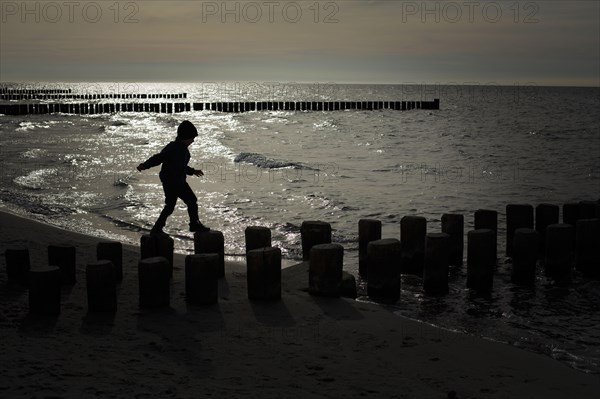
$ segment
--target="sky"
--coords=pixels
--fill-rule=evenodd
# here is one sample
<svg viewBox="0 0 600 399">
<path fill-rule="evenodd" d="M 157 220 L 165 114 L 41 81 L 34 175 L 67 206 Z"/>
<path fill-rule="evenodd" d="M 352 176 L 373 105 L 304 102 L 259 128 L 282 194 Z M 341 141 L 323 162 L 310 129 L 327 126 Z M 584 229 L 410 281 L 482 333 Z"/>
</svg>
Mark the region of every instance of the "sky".
<svg viewBox="0 0 600 399">
<path fill-rule="evenodd" d="M 411 83 L 589 86 L 600 87 L 600 2 L 596 0 L 498 1 L 409 1 L 379 0 L 301 1 L 197 1 L 149 0 L 127 1 L 104 0 L 88 1 L 0 1 L 0 82 L 211 82 L 215 81 L 268 82 Z"/>
</svg>

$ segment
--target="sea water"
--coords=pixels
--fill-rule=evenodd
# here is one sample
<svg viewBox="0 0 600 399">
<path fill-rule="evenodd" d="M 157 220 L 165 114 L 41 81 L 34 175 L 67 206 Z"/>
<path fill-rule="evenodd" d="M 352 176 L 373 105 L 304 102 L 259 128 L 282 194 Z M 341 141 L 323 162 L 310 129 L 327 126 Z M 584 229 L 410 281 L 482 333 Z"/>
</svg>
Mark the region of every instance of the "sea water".
<svg viewBox="0 0 600 399">
<path fill-rule="evenodd" d="M 225 233 L 227 254 L 240 257 L 244 252 L 244 228 L 252 224 L 271 228 L 274 245 L 280 247 L 289 264 L 301 258 L 300 226 L 304 220 L 323 220 L 332 224 L 334 241 L 345 246 L 345 270 L 358 274 L 358 219 L 369 218 L 382 220 L 384 237 L 399 238 L 399 220 L 406 215 L 426 216 L 429 232 L 439 231 L 443 213 L 462 213 L 465 217 L 465 232 L 473 228 L 473 212 L 479 208 L 499 211 L 498 253 L 505 253 L 505 206 L 510 203 L 562 203 L 600 199 L 600 121 L 595 111 L 600 108 L 599 88 L 472 85 L 369 85 L 210 83 L 200 84 L 85 83 L 58 85 L 3 85 L 12 88 L 71 88 L 74 93 L 187 93 L 187 99 L 160 99 L 94 100 L 88 102 L 344 101 L 389 101 L 441 99 L 441 110 L 355 110 L 323 112 L 263 111 L 232 114 L 208 111 L 167 114 L 127 112 L 95 115 L 46 115 L 0 116 L 1 189 L 0 202 L 10 210 L 73 230 L 134 243 L 152 226 L 165 201 L 156 168 L 137 173 L 135 167 L 174 139 L 179 122 L 188 118 L 200 132 L 191 148 L 191 166 L 204 171 L 205 177 L 187 179 L 198 198 L 202 223 Z M 552 356 L 586 372 L 600 373 L 600 283 L 575 275 L 573 284 L 566 288 L 557 287 L 539 271 L 535 289 L 524 289 L 510 284 L 510 267 L 501 257 L 490 296 L 478 296 L 465 288 L 466 267 L 451 269 L 449 295 L 438 299 L 423 295 L 421 278 L 404 275 L 397 313 L 446 328 L 498 340 Z M 180 201 L 165 230 L 175 238 L 178 252 L 192 253 L 193 244 L 184 204 Z"/>
</svg>

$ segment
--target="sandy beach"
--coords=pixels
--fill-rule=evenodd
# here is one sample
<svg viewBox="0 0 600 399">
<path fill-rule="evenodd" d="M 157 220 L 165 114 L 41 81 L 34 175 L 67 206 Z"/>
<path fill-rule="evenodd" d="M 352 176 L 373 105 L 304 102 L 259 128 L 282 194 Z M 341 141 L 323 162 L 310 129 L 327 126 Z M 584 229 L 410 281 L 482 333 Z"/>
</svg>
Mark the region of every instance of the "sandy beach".
<svg viewBox="0 0 600 399">
<path fill-rule="evenodd" d="M 85 281 L 85 265 L 95 260 L 95 248 L 100 239 L 60 229 L 0 211 L 0 253 L 11 247 L 28 246 L 33 268 L 47 265 L 48 244 L 69 244 L 77 247 L 77 285 L 63 289 L 61 314 L 56 319 L 28 316 L 28 294 L 25 288 L 7 284 L 5 257 L 0 258 L 0 398 L 385 398 L 593 398 L 600 390 L 600 378 L 576 371 L 550 358 L 505 345 L 439 329 L 400 317 L 383 307 L 344 298 L 338 299 L 318 298 L 307 294 L 308 266 L 304 263 L 287 268 L 282 271 L 282 300 L 277 302 L 252 302 L 247 299 L 245 263 L 231 262 L 226 263 L 226 277 L 219 282 L 219 304 L 212 306 L 188 306 L 185 301 L 184 255 L 175 255 L 170 308 L 151 310 L 139 310 L 137 270 L 139 247 L 124 245 L 124 278 L 118 289 L 118 311 L 114 314 L 88 314 Z"/>
</svg>

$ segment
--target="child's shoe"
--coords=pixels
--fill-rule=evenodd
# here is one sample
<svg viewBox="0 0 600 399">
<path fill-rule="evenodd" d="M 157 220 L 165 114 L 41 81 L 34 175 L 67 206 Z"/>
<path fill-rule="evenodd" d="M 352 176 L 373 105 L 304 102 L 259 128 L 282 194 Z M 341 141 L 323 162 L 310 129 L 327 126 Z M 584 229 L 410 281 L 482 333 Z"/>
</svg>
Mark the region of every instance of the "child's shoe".
<svg viewBox="0 0 600 399">
<path fill-rule="evenodd" d="M 155 236 L 166 236 L 169 235 L 165 233 L 162 229 L 163 228 L 152 228 L 150 231 L 150 235 Z"/>
</svg>

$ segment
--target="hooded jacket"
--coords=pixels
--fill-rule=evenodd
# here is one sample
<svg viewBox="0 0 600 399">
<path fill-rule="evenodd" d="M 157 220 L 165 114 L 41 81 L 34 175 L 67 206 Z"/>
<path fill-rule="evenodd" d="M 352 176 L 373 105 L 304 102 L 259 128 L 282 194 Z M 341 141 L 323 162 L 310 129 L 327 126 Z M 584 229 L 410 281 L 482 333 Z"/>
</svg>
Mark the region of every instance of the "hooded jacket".
<svg viewBox="0 0 600 399">
<path fill-rule="evenodd" d="M 161 170 L 159 176 L 163 184 L 181 184 L 185 183 L 187 175 L 193 175 L 195 170 L 188 166 L 190 158 L 190 154 L 187 146 L 177 139 L 166 145 L 159 153 L 154 155 L 142 164 L 146 169 L 162 164 Z"/>
</svg>

